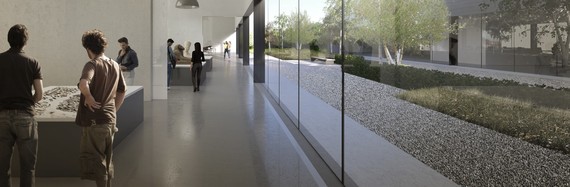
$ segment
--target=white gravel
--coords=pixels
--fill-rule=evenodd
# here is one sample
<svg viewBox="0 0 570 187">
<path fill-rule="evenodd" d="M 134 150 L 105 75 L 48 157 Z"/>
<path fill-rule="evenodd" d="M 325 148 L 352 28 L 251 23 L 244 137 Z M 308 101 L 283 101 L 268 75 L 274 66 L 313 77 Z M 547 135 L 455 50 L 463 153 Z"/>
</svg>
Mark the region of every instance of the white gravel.
<svg viewBox="0 0 570 187">
<path fill-rule="evenodd" d="M 464 186 L 570 186 L 570 156 L 522 141 L 517 139 L 405 101 L 393 97 L 404 90 L 351 75 L 345 73 L 346 97 L 346 114 L 377 134 L 383 137 L 458 184 Z M 341 71 L 339 66 L 316 66 L 302 63 L 300 70 L 301 85 L 303 89 L 320 98 L 325 102 L 340 110 L 341 86 Z M 418 64 L 426 69 L 436 69 L 444 71 L 470 74 L 475 76 L 514 80 L 523 83 L 548 85 L 554 87 L 570 87 L 570 81 L 565 81 L 566 78 L 548 78 L 537 76 L 471 68 L 466 68 L 423 63 Z M 298 65 L 281 62 L 281 73 L 288 79 L 297 80 Z M 413 66 L 418 65 L 413 63 L 406 63 Z M 266 63 L 275 63 L 270 60 Z"/>
</svg>

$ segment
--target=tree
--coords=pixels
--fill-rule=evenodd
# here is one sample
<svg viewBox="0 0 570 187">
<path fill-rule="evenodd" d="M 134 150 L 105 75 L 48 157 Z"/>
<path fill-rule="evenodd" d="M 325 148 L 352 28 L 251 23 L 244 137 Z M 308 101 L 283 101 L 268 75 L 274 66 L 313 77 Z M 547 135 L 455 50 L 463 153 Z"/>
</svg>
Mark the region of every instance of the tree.
<svg viewBox="0 0 570 187">
<path fill-rule="evenodd" d="M 500 39 L 511 39 L 513 30 L 517 27 L 531 24 L 544 23 L 552 23 L 550 24 L 541 24 L 537 29 L 536 35 L 530 36 L 537 41 L 540 36 L 549 36 L 556 39 L 555 47 L 559 51 L 563 64 L 567 64 L 569 61 L 570 35 L 570 15 L 569 11 L 570 5 L 570 1 L 566 0 L 486 0 L 486 2 L 480 4 L 481 10 L 488 10 L 491 4 L 497 5 L 497 11 L 487 16 L 486 20 L 489 26 L 487 29 L 491 36 Z M 519 34 L 527 35 L 526 30 Z"/>
<path fill-rule="evenodd" d="M 354 42 L 355 43 L 359 40 L 352 35 L 351 35 L 354 25 L 355 21 L 355 17 L 352 11 L 353 0 L 326 0 L 326 5 L 324 9 L 325 13 L 325 17 L 323 19 L 321 40 L 327 41 L 328 48 L 330 53 L 333 53 L 333 45 L 338 45 L 338 49 L 340 49 L 343 44 L 342 36 L 343 34 L 342 28 L 343 20 L 343 5 L 344 7 L 344 43 Z M 340 50 L 337 52 L 340 53 Z"/>
<path fill-rule="evenodd" d="M 289 42 L 295 43 L 298 50 L 302 49 L 303 44 L 309 44 L 312 40 L 316 38 L 316 24 L 311 22 L 308 15 L 305 10 L 301 15 L 296 12 L 292 12 L 288 17 L 286 25 L 284 31 L 284 39 Z"/>
<path fill-rule="evenodd" d="M 405 47 L 411 47 L 421 45 L 429 45 L 432 40 L 439 41 L 445 39 L 447 35 L 454 27 L 450 26 L 449 19 L 449 14 L 445 0 L 354 0 L 350 16 L 354 16 L 354 25 L 352 26 L 351 35 L 366 42 L 370 42 L 379 46 L 379 54 L 383 48 L 387 59 L 390 64 L 401 64 L 403 57 L 403 51 Z M 393 59 L 390 51 L 395 52 L 395 59 Z"/>
<path fill-rule="evenodd" d="M 334 41 L 339 41 L 338 44 L 339 44 L 338 48 L 341 49 L 342 43 L 341 43 L 342 15 L 342 0 L 326 0 L 326 6 L 324 10 L 326 14 L 323 20 L 323 31 L 321 37 L 321 41 L 327 41 L 328 48 L 330 53 L 333 53 L 333 47 Z"/>
<path fill-rule="evenodd" d="M 265 28 L 265 40 L 268 44 L 269 51 L 271 51 L 271 47 L 273 41 L 274 43 L 279 37 L 279 33 L 274 26 L 276 24 L 272 22 L 270 23 L 268 23 Z"/>
<path fill-rule="evenodd" d="M 277 38 L 276 38 L 279 43 L 279 41 L 281 42 L 280 47 L 283 48 L 284 44 L 284 31 L 289 23 L 289 19 L 288 16 L 279 14 L 281 15 L 276 16 L 273 25 L 275 25 L 276 26 Z"/>
</svg>

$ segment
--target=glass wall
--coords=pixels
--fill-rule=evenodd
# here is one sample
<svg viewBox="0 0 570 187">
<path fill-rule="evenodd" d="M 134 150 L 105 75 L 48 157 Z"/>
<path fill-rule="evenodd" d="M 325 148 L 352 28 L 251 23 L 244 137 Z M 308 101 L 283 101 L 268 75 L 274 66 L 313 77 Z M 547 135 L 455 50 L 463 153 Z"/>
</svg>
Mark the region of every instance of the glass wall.
<svg viewBox="0 0 570 187">
<path fill-rule="evenodd" d="M 280 16 L 280 0 L 266 0 L 265 5 L 266 9 L 265 16 L 265 26 L 266 54 L 271 54 L 278 53 L 282 48 L 281 30 L 279 24 L 273 19 Z M 273 96 L 275 100 L 279 101 L 279 87 L 280 80 L 279 73 L 279 68 L 281 59 L 275 57 L 270 55 L 266 55 L 265 68 L 266 66 L 266 86 L 269 91 Z"/>
<path fill-rule="evenodd" d="M 437 0 L 314 0 L 310 1 L 288 0 L 266 0 L 266 87 L 333 172 L 347 186 L 496 186 L 553 186 L 570 183 L 570 174 L 567 169 L 570 165 L 570 94 L 568 29 L 568 9 L 562 1 L 549 1 L 548 6 L 541 1 L 535 1 L 522 5 L 516 1 L 460 0 L 453 1 Z"/>
<path fill-rule="evenodd" d="M 300 1 L 299 7 L 301 7 L 297 13 L 297 25 L 292 28 L 298 28 L 297 48 L 299 52 L 299 73 L 300 125 L 300 129 L 320 155 L 339 178 L 341 178 L 342 174 L 341 164 L 342 160 L 341 155 L 341 111 L 342 81 L 342 72 L 339 66 L 335 64 L 335 55 L 339 54 L 338 46 L 341 38 L 340 33 L 342 13 L 341 1 L 312 0 L 310 1 Z M 330 46 L 334 46 L 335 50 L 330 50 Z"/>
<path fill-rule="evenodd" d="M 292 118 L 294 123 L 299 127 L 299 65 L 298 52 L 295 47 L 297 33 L 293 26 L 295 25 L 297 18 L 295 13 L 298 12 L 299 7 L 298 5 L 298 1 L 294 0 L 281 0 L 279 3 L 279 16 L 272 19 L 280 27 L 281 39 L 280 49 L 276 56 L 280 59 L 279 68 L 279 87 L 280 103 L 284 110 Z"/>
<path fill-rule="evenodd" d="M 266 86 L 278 101 L 283 109 L 295 123 L 297 127 L 309 141 L 340 179 L 342 175 L 341 164 L 341 121 L 340 117 L 341 79 L 341 70 L 339 66 L 334 64 L 335 55 L 340 52 L 340 27 L 341 15 L 330 14 L 326 19 L 324 10 L 329 6 L 336 11 L 341 11 L 341 0 L 334 4 L 327 4 L 327 0 L 323 0 L 306 2 L 278 0 L 268 0 L 266 4 L 266 57 L 267 75 Z"/>
</svg>

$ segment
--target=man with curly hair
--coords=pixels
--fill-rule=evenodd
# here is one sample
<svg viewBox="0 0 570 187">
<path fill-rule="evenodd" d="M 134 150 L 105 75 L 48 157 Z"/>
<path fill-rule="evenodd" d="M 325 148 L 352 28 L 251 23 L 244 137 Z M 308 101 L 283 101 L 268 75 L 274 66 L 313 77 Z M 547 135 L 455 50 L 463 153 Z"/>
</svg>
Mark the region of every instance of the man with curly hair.
<svg viewBox="0 0 570 187">
<path fill-rule="evenodd" d="M 81 92 L 80 101 L 76 118 L 76 124 L 82 127 L 82 136 L 80 146 L 80 159 L 81 179 L 95 180 L 98 187 L 110 187 L 113 176 L 113 165 L 112 160 L 114 135 L 118 130 L 116 127 L 116 111 L 118 111 L 124 100 L 126 89 L 126 84 L 122 74 L 120 65 L 104 54 L 104 50 L 107 45 L 106 39 L 101 31 L 97 30 L 91 30 L 84 33 L 82 37 L 82 43 L 90 60 L 84 66 L 78 86 Z"/>
</svg>

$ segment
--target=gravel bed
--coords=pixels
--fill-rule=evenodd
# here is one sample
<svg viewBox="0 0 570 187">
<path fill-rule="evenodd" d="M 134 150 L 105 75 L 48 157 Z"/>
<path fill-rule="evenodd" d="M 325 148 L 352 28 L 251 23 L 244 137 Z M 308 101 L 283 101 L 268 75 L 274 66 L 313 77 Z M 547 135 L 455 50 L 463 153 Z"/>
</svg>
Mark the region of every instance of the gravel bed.
<svg viewBox="0 0 570 187">
<path fill-rule="evenodd" d="M 346 97 L 346 114 L 377 134 L 383 137 L 392 143 L 458 184 L 464 186 L 570 186 L 570 156 L 532 144 L 523 141 L 458 119 L 393 97 L 404 90 L 351 75 L 345 73 Z M 300 71 L 302 88 L 334 107 L 340 110 L 341 86 L 341 74 L 339 66 L 309 66 L 302 63 Z M 486 74 L 478 74 L 478 76 L 491 76 L 497 78 L 503 78 L 528 83 L 547 83 L 549 79 L 540 79 L 532 80 L 532 76 L 522 76 L 522 78 L 510 74 L 502 75 L 498 72 L 491 71 Z M 287 79 L 296 80 L 297 64 L 281 63 L 281 72 Z M 558 83 L 554 82 L 546 84 L 564 86 L 567 82 Z M 464 68 L 460 68 L 461 73 L 468 73 Z M 486 71 L 474 71 L 469 73 L 473 74 Z"/>
</svg>

